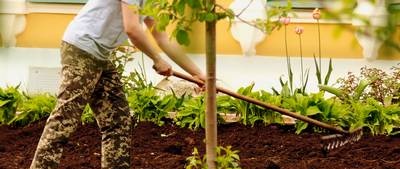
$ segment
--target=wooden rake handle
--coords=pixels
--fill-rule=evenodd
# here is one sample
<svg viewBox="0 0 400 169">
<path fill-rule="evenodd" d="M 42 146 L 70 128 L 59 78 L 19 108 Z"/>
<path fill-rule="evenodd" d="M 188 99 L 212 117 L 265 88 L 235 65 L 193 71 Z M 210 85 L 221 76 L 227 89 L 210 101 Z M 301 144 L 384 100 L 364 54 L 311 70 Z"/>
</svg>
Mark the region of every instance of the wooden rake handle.
<svg viewBox="0 0 400 169">
<path fill-rule="evenodd" d="M 221 92 L 228 95 L 238 99 L 244 100 L 245 101 L 262 107 L 268 109 L 275 111 L 280 113 L 294 118 L 322 128 L 337 132 L 338 133 L 345 134 L 349 134 L 349 132 L 340 128 L 330 125 L 302 115 L 288 111 L 288 110 L 272 105 L 252 98 L 247 96 L 242 95 L 221 87 L 217 87 L 217 91 Z M 179 72 L 173 71 L 173 76 L 189 81 L 195 83 L 199 85 L 204 85 L 204 82 L 201 81 L 190 76 L 183 74 Z"/>
</svg>

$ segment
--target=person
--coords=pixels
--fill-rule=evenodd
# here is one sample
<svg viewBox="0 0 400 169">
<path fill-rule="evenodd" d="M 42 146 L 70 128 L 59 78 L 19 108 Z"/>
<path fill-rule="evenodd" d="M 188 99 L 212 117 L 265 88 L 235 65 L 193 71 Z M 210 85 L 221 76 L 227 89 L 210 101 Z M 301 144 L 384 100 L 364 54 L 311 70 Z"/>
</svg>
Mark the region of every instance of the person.
<svg viewBox="0 0 400 169">
<path fill-rule="evenodd" d="M 32 169 L 46 168 L 47 169 L 58 168 L 59 163 L 62 156 L 63 148 L 71 134 L 76 130 L 79 123 L 81 114 L 86 104 L 89 103 L 94 113 L 95 118 L 102 134 L 101 167 L 105 169 L 121 169 L 130 168 L 130 144 L 131 118 L 127 101 L 124 93 L 119 74 L 109 58 L 110 52 L 129 38 L 134 45 L 154 61 L 153 67 L 157 73 L 167 76 L 172 75 L 172 67 L 160 55 L 155 47 L 149 40 L 141 24 L 142 20 L 149 29 L 157 44 L 173 61 L 194 77 L 203 80 L 205 79 L 202 72 L 185 54 L 183 50 L 175 41 L 171 41 L 165 32 L 159 32 L 153 29 L 156 23 L 151 17 L 143 17 L 139 15 L 137 8 L 132 8 L 132 4 L 139 7 L 144 4 L 143 0 L 89 0 L 69 25 L 64 34 L 61 46 L 61 61 L 62 67 L 61 74 L 62 78 L 57 99 L 57 104 L 47 121 L 39 142 L 30 167 Z"/>
</svg>

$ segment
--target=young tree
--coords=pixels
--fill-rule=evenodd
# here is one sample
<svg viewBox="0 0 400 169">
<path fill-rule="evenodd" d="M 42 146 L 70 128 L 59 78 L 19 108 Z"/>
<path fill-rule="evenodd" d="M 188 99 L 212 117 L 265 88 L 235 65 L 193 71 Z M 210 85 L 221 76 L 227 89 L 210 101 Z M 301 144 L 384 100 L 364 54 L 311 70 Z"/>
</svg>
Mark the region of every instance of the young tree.
<svg viewBox="0 0 400 169">
<path fill-rule="evenodd" d="M 147 0 L 142 13 L 146 15 L 151 16 L 158 22 L 156 29 L 161 31 L 166 29 L 169 24 L 174 23 L 176 24 L 172 35 L 176 37 L 178 43 L 185 45 L 189 45 L 190 41 L 188 33 L 191 29 L 191 24 L 198 21 L 201 22 L 205 22 L 206 28 L 206 74 L 207 76 L 206 83 L 206 141 L 207 165 L 209 169 L 215 169 L 216 167 L 217 128 L 216 85 L 216 21 L 228 17 L 233 19 L 233 13 L 229 10 L 224 9 L 219 11 L 217 8 L 223 8 L 215 5 L 215 0 L 175 0 L 171 1 L 165 0 Z"/>
</svg>

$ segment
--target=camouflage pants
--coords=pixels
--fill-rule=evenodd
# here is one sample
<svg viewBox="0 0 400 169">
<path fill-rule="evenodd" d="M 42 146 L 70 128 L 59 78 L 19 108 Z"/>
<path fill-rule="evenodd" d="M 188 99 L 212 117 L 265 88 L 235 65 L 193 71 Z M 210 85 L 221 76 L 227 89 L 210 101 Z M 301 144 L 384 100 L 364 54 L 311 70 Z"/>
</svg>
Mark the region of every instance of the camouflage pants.
<svg viewBox="0 0 400 169">
<path fill-rule="evenodd" d="M 128 104 L 125 97 L 120 77 L 111 61 L 103 61 L 96 59 L 91 55 L 67 43 L 63 42 L 61 49 L 62 76 L 62 80 L 57 99 L 57 105 L 51 115 L 48 119 L 41 137 L 30 168 L 33 169 L 50 169 L 57 168 L 62 156 L 63 147 L 67 142 L 69 137 L 76 129 L 79 123 L 82 112 L 86 104 L 89 103 L 95 115 L 96 120 L 102 135 L 102 153 L 101 164 L 102 168 L 113 169 L 119 169 L 130 168 L 130 141 L 131 121 Z"/>
</svg>

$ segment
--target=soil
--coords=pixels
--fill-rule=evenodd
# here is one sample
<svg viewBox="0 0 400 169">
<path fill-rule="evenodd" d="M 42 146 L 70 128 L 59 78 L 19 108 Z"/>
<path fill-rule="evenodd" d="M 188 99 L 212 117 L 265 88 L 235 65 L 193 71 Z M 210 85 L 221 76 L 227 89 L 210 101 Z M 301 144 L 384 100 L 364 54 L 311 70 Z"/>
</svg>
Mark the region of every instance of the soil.
<svg viewBox="0 0 400 169">
<path fill-rule="evenodd" d="M 234 150 L 239 150 L 240 162 L 241 167 L 245 169 L 400 169 L 400 136 L 376 136 L 364 135 L 361 140 L 353 144 L 349 144 L 325 154 L 321 150 L 320 138 L 321 134 L 307 133 L 296 135 L 292 127 L 271 125 L 270 126 L 258 125 L 254 127 L 249 127 L 236 123 L 219 126 L 218 133 L 219 145 L 226 146 L 231 145 Z M 204 154 L 204 130 L 199 130 L 194 132 L 187 129 L 182 129 L 172 125 L 167 125 L 160 127 L 151 123 L 144 122 L 138 124 L 132 132 L 132 168 L 139 169 L 171 169 L 184 168 L 186 158 L 192 154 L 193 147 L 197 147 L 202 154 Z M 22 128 L 14 128 L 6 126 L 0 126 L 0 169 L 20 169 L 29 168 L 37 143 L 46 121 L 41 121 Z M 100 162 L 101 136 L 95 124 L 90 124 L 79 127 L 78 131 L 72 136 L 69 142 L 65 147 L 60 168 L 65 169 L 100 169 Z"/>
</svg>

